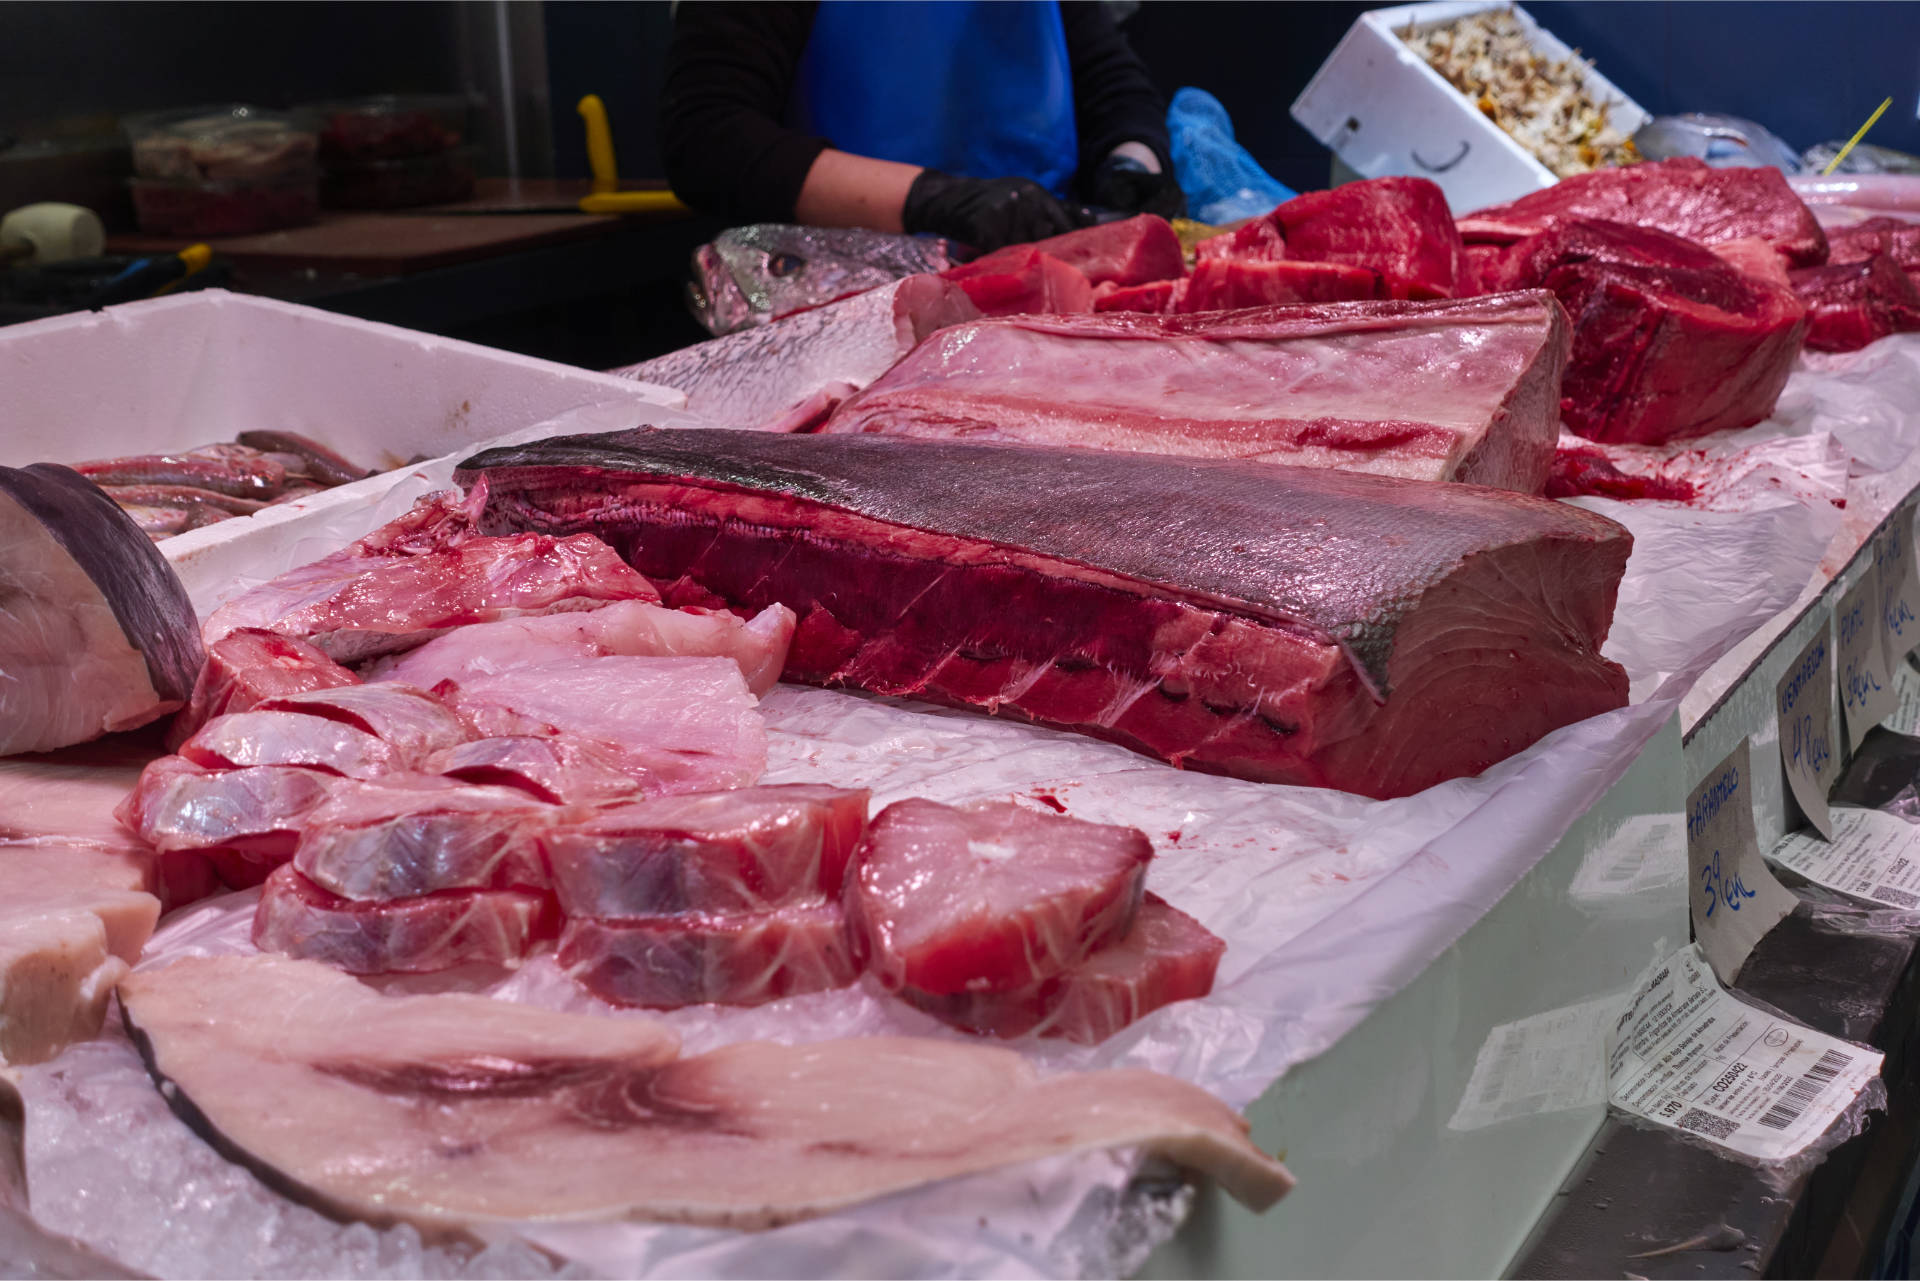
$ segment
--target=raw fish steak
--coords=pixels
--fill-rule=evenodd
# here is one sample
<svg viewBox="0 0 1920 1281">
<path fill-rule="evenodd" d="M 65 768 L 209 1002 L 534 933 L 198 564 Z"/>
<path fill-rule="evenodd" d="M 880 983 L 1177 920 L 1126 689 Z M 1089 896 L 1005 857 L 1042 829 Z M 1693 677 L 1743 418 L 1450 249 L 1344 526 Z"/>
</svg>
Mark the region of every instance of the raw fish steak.
<svg viewBox="0 0 1920 1281">
<path fill-rule="evenodd" d="M 1452 302 L 1337 303 L 1310 307 L 1276 307 L 1188 317 L 1106 314 L 1084 317 L 988 319 L 945 329 L 836 411 L 822 431 L 988 440 L 1341 468 L 1425 480 L 1458 480 L 1535 493 L 1542 489 L 1558 432 L 1559 384 L 1569 345 L 1565 315 L 1552 297 L 1539 291 Z"/>
<path fill-rule="evenodd" d="M 755 610 L 780 601 L 800 616 L 786 678 L 925 698 L 1096 734 L 1177 764 L 1250 778 L 1396 796 L 1485 769 L 1563 725 L 1625 704 L 1627 675 L 1600 654 L 1632 539 L 1617 523 L 1567 505 L 1470 485 L 1441 486 L 1331 470 L 953 441 L 904 441 L 872 436 L 782 436 L 703 430 L 610 433 L 487 451 L 465 462 L 465 482 L 489 481 L 487 520 L 499 528 L 596 529 L 680 601 Z"/>
<path fill-rule="evenodd" d="M 207 657 L 188 703 L 169 727 L 168 745 L 175 748 L 215 716 L 248 710 L 268 698 L 359 683 L 359 678 L 305 641 L 260 629 L 242 628 L 228 633 L 207 647 Z"/>
<path fill-rule="evenodd" d="M 508 735 L 478 739 L 437 752 L 428 758 L 423 769 L 465 782 L 516 788 L 535 798 L 552 803 L 583 803 L 636 798 L 642 793 L 641 782 L 623 769 L 618 752 L 590 741 L 559 736 Z"/>
<path fill-rule="evenodd" d="M 324 802 L 303 816 L 292 863 L 302 874 L 330 893 L 358 900 L 393 900 L 445 890 L 487 888 L 544 890 L 549 882 L 539 845 L 540 833 L 558 811 L 518 790 L 467 783 L 434 775 L 400 774 L 374 782 L 345 782 L 332 788 Z"/>
<path fill-rule="evenodd" d="M 170 1102 L 190 1123 L 274 1181 L 341 1217 L 452 1227 L 528 1219 L 637 1219 L 756 1229 L 816 1216 L 932 1181 L 1082 1150 L 1137 1147 L 1213 1177 L 1255 1211 L 1267 1209 L 1293 1185 L 1285 1168 L 1247 1141 L 1245 1121 L 1208 1093 L 1174 1078 L 1134 1069 L 1040 1077 L 1014 1050 L 926 1038 L 859 1038 L 793 1046 L 753 1041 L 678 1060 L 671 1032 L 647 1019 L 558 1014 L 462 994 L 387 997 L 325 967 L 266 957 L 189 959 L 130 976 L 119 987 L 125 1020 Z"/>
<path fill-rule="evenodd" d="M 642 601 L 621 601 L 584 611 L 474 624 L 458 628 L 403 655 L 378 660 L 367 668 L 368 680 L 397 680 L 427 690 L 443 680 L 462 681 L 523 666 L 573 658 L 618 655 L 650 657 L 733 657 L 755 696 L 763 695 L 778 679 L 795 624 L 791 611 L 777 605 L 746 621 L 724 611 L 670 609 Z"/>
<path fill-rule="evenodd" d="M 850 985 L 861 973 L 850 944 L 845 914 L 839 903 L 814 898 L 756 913 L 690 914 L 617 920 L 571 917 L 559 938 L 558 962 L 584 989 L 613 1004 L 671 1009 L 702 1002 L 746 1006 Z"/>
<path fill-rule="evenodd" d="M 1393 176 L 1352 182 L 1330 189 L 1305 193 L 1287 201 L 1256 221 L 1270 224 L 1283 242 L 1286 260 L 1330 264 L 1378 272 L 1385 284 L 1385 298 L 1451 298 L 1459 293 L 1463 245 L 1440 187 L 1427 178 Z M 1242 227 L 1227 248 L 1228 255 L 1256 235 Z M 1277 258 L 1269 239 L 1259 256 Z"/>
<path fill-rule="evenodd" d="M 538 732 L 538 726 L 596 742 L 650 793 L 721 790 L 755 783 L 766 766 L 765 724 L 736 664 L 731 659 L 610 656 L 568 659 L 510 670 L 441 687 L 451 703 L 483 734 Z"/>
<path fill-rule="evenodd" d="M 1458 220 L 1459 229 L 1467 243 L 1511 243 L 1573 218 L 1601 219 L 1663 231 L 1705 245 L 1752 237 L 1765 238 L 1795 266 L 1815 266 L 1827 260 L 1827 238 L 1809 208 L 1797 196 L 1781 171 L 1770 167 L 1714 168 L 1692 156 L 1577 174 L 1504 205 L 1481 209 Z"/>
<path fill-rule="evenodd" d="M 1561 415 L 1570 431 L 1604 442 L 1652 444 L 1750 426 L 1770 414 L 1797 357 L 1806 326 L 1804 309 L 1790 288 L 1741 271 L 1700 245 L 1655 229 L 1584 219 L 1565 219 L 1539 235 L 1519 241 L 1482 272 L 1489 285 L 1501 288 L 1544 288 L 1556 294 L 1573 320 L 1573 347 L 1561 388 Z"/>
<path fill-rule="evenodd" d="M 244 593 L 216 609 L 203 629 L 210 645 L 239 627 L 257 628 L 308 641 L 330 657 L 345 664 L 410 648 L 454 626 L 573 609 L 588 609 L 615 600 L 658 601 L 658 592 L 593 538 L 490 538 L 474 536 L 464 510 L 431 495 L 406 515 L 344 549 Z"/>
<path fill-rule="evenodd" d="M 784 431 L 824 412 L 834 401 L 868 384 L 934 330 L 979 316 L 960 287 L 931 275 L 919 275 L 756 328 L 708 341 L 614 372 L 618 375 L 677 389 L 688 395 L 688 410 L 721 426 L 750 429 L 777 426 Z M 816 409 L 794 417 L 792 412 L 817 398 Z"/>
<path fill-rule="evenodd" d="M 146 534 L 113 501 L 70 469 L 44 463 L 19 469 L 0 467 L 0 756 L 52 750 L 149 723 L 182 707 L 189 696 L 203 657 L 193 610 L 183 586 Z"/>
<path fill-rule="evenodd" d="M 920 798 L 890 804 L 872 821 L 845 893 L 851 934 L 867 967 L 889 991 L 912 987 L 931 994 L 1018 989 L 1063 973 L 1126 934 L 1139 906 L 1152 845 L 1138 829 L 1096 824 L 996 801 L 955 808 Z"/>
<path fill-rule="evenodd" d="M 248 711 L 219 716 L 206 724 L 180 747 L 178 754 L 208 770 L 270 765 L 303 766 L 362 780 L 404 768 L 405 763 L 395 749 L 376 736 L 351 725 L 290 711 Z"/>
<path fill-rule="evenodd" d="M 169 756 L 148 766 L 119 808 L 120 821 L 158 851 L 234 849 L 282 861 L 291 855 L 303 815 L 321 803 L 337 779 L 320 771 L 294 767 L 266 766 L 237 770 L 209 771 L 179 756 Z"/>
<path fill-rule="evenodd" d="M 1172 1002 L 1202 997 L 1209 993 L 1226 944 L 1190 917 L 1150 893 L 1146 895 L 1129 932 L 1059 975 L 1011 992 L 963 992 L 937 996 L 910 988 L 898 992 L 904 1000 L 958 1028 L 1008 1038 L 1029 1035 L 1064 1038 L 1083 1044 L 1097 1044 L 1148 1013 Z"/>
<path fill-rule="evenodd" d="M 515 890 L 451 891 L 392 901 L 355 901 L 333 895 L 300 875 L 292 865 L 283 865 L 266 878 L 256 911 L 251 940 L 262 951 L 320 963 L 354 974 L 435 972 L 466 964 L 516 965 L 539 937 L 552 937 L 550 902 L 537 894 Z M 365 1028 L 355 1027 L 354 1036 L 365 1035 Z"/>
<path fill-rule="evenodd" d="M 1819 351 L 1855 351 L 1892 333 L 1920 331 L 1920 289 L 1888 254 L 1876 254 L 1872 257 L 1793 271 L 1791 280 L 1793 291 L 1807 309 L 1809 325 L 1805 346 Z"/>
<path fill-rule="evenodd" d="M 806 897 L 838 898 L 849 859 L 866 829 L 869 792 L 800 783 L 671 796 L 602 808 L 553 826 L 544 836 L 546 854 L 562 910 L 569 915 L 608 918 L 652 917 L 688 912 L 758 912 Z"/>
<path fill-rule="evenodd" d="M 396 682 L 370 684 L 312 690 L 269 698 L 256 705 L 261 712 L 294 713 L 347 725 L 371 735 L 389 745 L 401 759 L 411 761 L 466 741 L 472 735 L 464 722 L 440 700 L 419 689 Z"/>
</svg>

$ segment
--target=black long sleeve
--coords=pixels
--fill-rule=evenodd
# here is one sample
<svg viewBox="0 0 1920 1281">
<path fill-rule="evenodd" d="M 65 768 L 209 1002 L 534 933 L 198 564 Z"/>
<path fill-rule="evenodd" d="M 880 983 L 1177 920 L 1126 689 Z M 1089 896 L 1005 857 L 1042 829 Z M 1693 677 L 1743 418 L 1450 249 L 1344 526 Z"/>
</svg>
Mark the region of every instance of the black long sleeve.
<svg viewBox="0 0 1920 1281">
<path fill-rule="evenodd" d="M 1098 0 L 1061 0 L 1060 7 L 1073 80 L 1080 174 L 1082 181 L 1120 143 L 1137 140 L 1153 148 L 1166 172 L 1171 172 L 1170 138 L 1165 123 L 1166 103 L 1155 89 L 1145 67 Z"/>
<path fill-rule="evenodd" d="M 796 71 L 811 32 L 817 3 L 725 3 L 684 0 L 676 9 L 659 121 L 659 142 L 666 174 L 674 193 L 694 208 L 732 223 L 764 221 L 790 222 L 807 173 L 828 141 L 783 126 Z"/>
</svg>

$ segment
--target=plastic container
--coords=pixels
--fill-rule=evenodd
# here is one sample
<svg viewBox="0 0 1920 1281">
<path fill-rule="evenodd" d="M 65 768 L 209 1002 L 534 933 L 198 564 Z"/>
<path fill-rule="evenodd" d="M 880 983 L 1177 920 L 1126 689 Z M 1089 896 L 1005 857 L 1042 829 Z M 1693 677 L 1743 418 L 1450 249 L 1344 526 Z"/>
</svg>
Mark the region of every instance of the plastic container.
<svg viewBox="0 0 1920 1281">
<path fill-rule="evenodd" d="M 307 104 L 298 113 L 317 130 L 319 159 L 328 168 L 359 168 L 375 163 L 436 155 L 462 147 L 468 141 L 473 102 L 462 94 L 437 95 L 389 95 Z"/>
<path fill-rule="evenodd" d="M 463 200 L 472 195 L 476 181 L 478 147 L 461 147 L 431 155 L 376 160 L 349 166 L 327 166 L 320 182 L 320 200 L 326 207 L 349 209 L 393 209 Z"/>
<path fill-rule="evenodd" d="M 317 134 L 291 116 L 238 103 L 180 109 L 128 118 L 123 124 L 132 145 L 134 172 L 138 178 L 177 183 L 267 183 L 312 176 L 316 171 Z"/>
<path fill-rule="evenodd" d="M 299 225 L 313 221 L 319 210 L 319 178 L 310 174 L 257 182 L 169 181 L 136 177 L 129 180 L 136 219 L 141 232 L 151 235 L 189 237 L 238 236 Z"/>
<path fill-rule="evenodd" d="M 1448 22 L 1484 10 L 1509 7 L 1527 33 L 1530 45 L 1552 62 L 1570 58 L 1574 52 L 1515 5 L 1499 0 L 1444 0 L 1375 10 L 1362 14 L 1290 108 L 1293 117 L 1362 178 L 1405 175 L 1427 177 L 1440 186 L 1456 214 L 1504 202 L 1557 183 L 1557 176 L 1484 114 L 1399 37 L 1402 30 Z M 1650 119 L 1647 112 L 1590 67 L 1584 75 L 1586 90 L 1595 101 L 1611 103 L 1610 121 L 1629 137 Z"/>
</svg>

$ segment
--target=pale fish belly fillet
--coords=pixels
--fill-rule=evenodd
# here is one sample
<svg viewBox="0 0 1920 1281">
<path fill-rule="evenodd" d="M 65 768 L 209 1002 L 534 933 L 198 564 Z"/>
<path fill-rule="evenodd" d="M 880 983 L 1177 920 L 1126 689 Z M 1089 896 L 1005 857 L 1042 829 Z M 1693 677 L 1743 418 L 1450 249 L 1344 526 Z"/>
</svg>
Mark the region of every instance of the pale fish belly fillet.
<svg viewBox="0 0 1920 1281">
<path fill-rule="evenodd" d="M 1248 1206 L 1265 1210 L 1293 1185 L 1286 1169 L 1248 1141 L 1242 1118 L 1202 1089 L 1140 1069 L 1039 1076 L 1016 1051 L 921 1038 L 862 1038 L 793 1046 L 751 1041 L 682 1060 L 672 1031 L 649 1019 L 559 1014 L 462 994 L 383 996 L 323 966 L 265 957 L 190 959 L 130 976 L 119 986 L 124 1018 L 175 1109 L 231 1156 L 244 1160 L 276 1186 L 346 1217 L 456 1229 L 510 1220 L 644 1219 L 754 1229 L 812 1217 L 933 1181 L 1080 1150 L 1140 1147 L 1215 1178 Z"/>
<path fill-rule="evenodd" d="M 1552 295 L 1536 290 L 1450 302 L 1339 302 L 1175 316 L 1110 312 L 1093 315 L 996 317 L 954 326 L 935 335 L 832 415 L 822 431 L 989 440 L 1339 468 L 1425 480 L 1456 480 L 1538 494 L 1543 489 L 1558 432 L 1560 383 L 1569 352 L 1568 322 Z"/>
<path fill-rule="evenodd" d="M 966 442 L 646 429 L 489 450 L 465 462 L 462 483 L 488 480 L 488 527 L 596 531 L 681 604 L 724 604 L 743 612 L 785 603 L 799 618 L 786 678 L 917 697 L 1098 735 L 1184 767 L 1391 798 L 1485 769 L 1561 726 L 1626 704 L 1628 677 L 1601 653 L 1632 539 L 1624 528 L 1589 511 L 1504 491 L 1307 468 Z"/>
</svg>

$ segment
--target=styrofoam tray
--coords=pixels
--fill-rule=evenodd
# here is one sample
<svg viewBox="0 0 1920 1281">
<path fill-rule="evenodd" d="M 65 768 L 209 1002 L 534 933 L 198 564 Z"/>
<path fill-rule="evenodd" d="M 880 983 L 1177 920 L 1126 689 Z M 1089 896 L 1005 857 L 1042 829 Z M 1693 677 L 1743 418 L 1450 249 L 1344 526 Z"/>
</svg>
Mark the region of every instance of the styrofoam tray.
<svg viewBox="0 0 1920 1281">
<path fill-rule="evenodd" d="M 371 503 L 391 487 L 391 470 L 417 457 L 437 457 L 586 407 L 679 408 L 686 400 L 679 391 L 306 307 L 217 289 L 0 328 L 0 465 L 67 462 L 188 449 L 261 427 L 300 432 L 385 475 L 178 535 L 160 544 L 175 565 L 198 559 L 224 560 L 223 548 L 328 507 Z"/>
<path fill-rule="evenodd" d="M 1292 116 L 1362 178 L 1402 175 L 1427 177 L 1440 186 L 1456 214 L 1503 202 L 1555 184 L 1559 179 L 1426 63 L 1397 34 L 1409 27 L 1427 27 L 1503 5 L 1503 0 L 1441 0 L 1373 10 L 1361 15 L 1292 106 Z M 1649 114 L 1591 67 L 1586 74 L 1587 89 L 1596 101 L 1611 102 L 1613 123 L 1629 136 L 1648 121 Z M 1514 4 L 1512 10 L 1538 52 L 1557 61 L 1574 52 Z"/>
</svg>

